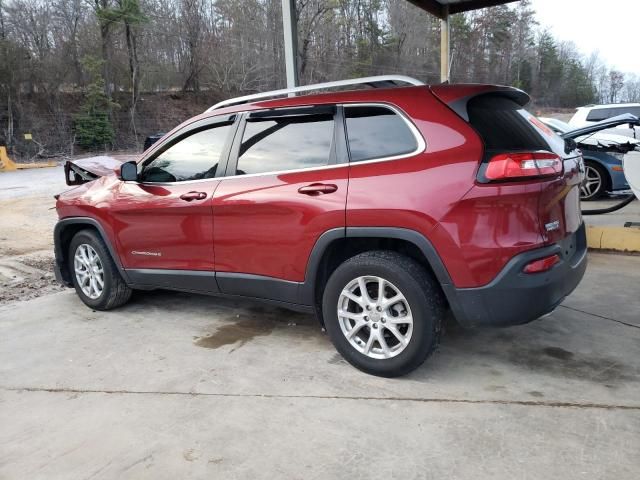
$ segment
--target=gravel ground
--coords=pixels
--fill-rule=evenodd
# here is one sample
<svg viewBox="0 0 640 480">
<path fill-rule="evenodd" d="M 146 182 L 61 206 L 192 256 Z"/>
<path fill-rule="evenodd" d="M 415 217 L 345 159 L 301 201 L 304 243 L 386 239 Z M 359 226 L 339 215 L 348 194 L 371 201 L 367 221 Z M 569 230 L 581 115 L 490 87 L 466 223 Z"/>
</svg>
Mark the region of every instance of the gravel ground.
<svg viewBox="0 0 640 480">
<path fill-rule="evenodd" d="M 62 167 L 53 167 L 4 173 L 0 174 L 0 242 L 0 305 L 21 300 L 26 300 L 62 290 L 62 287 L 55 282 L 53 271 L 53 244 L 52 231 L 57 219 L 53 195 L 66 189 Z"/>
<path fill-rule="evenodd" d="M 65 183 L 63 166 L 31 169 L 0 173 L 0 305 L 22 300 L 27 300 L 63 290 L 55 281 L 53 270 L 54 266 L 53 241 L 52 233 L 57 219 L 54 196 L 70 188 Z M 115 156 L 130 159 L 134 154 L 130 152 L 120 152 Z"/>
</svg>

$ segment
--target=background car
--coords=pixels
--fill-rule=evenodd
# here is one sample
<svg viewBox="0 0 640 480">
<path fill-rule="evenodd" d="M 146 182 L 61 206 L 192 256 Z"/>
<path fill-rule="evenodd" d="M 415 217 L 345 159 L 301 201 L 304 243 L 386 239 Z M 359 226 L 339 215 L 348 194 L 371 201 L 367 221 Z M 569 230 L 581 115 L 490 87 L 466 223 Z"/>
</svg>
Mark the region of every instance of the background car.
<svg viewBox="0 0 640 480">
<path fill-rule="evenodd" d="M 164 132 L 160 133 L 160 132 L 148 136 L 145 140 L 143 150 L 144 152 L 164 136 L 165 134 Z"/>
<path fill-rule="evenodd" d="M 623 161 L 625 152 L 640 144 L 640 140 L 636 140 L 627 136 L 609 133 L 612 129 L 577 138 L 576 141 L 583 152 L 586 174 L 585 181 L 581 187 L 581 200 L 594 200 L 609 192 L 614 192 L 630 189 L 623 171 Z M 543 117 L 539 120 L 560 135 L 570 132 L 575 128 L 561 120 Z M 624 128 L 628 128 L 625 124 Z"/>
<path fill-rule="evenodd" d="M 591 105 L 577 108 L 576 112 L 570 120 L 569 125 L 573 128 L 581 127 L 596 123 L 616 116 L 629 113 L 634 115 L 640 118 L 640 103 L 626 103 L 624 104 L 615 104 Z M 619 125 L 610 132 L 631 137 L 636 139 L 640 139 L 640 127 L 636 126 L 632 128 L 627 125 Z"/>
</svg>

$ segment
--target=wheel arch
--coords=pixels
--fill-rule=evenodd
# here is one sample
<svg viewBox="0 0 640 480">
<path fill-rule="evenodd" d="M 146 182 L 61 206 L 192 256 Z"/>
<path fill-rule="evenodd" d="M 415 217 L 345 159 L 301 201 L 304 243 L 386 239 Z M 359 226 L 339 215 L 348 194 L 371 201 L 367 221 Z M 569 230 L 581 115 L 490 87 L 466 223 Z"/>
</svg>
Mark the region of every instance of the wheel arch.
<svg viewBox="0 0 640 480">
<path fill-rule="evenodd" d="M 95 219 L 88 217 L 72 217 L 59 220 L 54 227 L 54 246 L 56 266 L 60 273 L 60 280 L 67 286 L 72 286 L 71 274 L 68 267 L 68 251 L 71 240 L 79 231 L 89 229 L 93 230 L 99 235 L 106 246 L 120 274 L 127 283 L 130 283 L 117 253 L 113 247 L 109 238 L 101 224 Z"/>
<path fill-rule="evenodd" d="M 456 295 L 451 278 L 435 248 L 425 236 L 414 230 L 395 227 L 348 227 L 330 230 L 321 235 L 315 245 L 309 258 L 304 282 L 301 286 L 300 295 L 301 303 L 315 306 L 317 317 L 322 321 L 319 298 L 322 288 L 335 268 L 346 259 L 365 251 L 380 249 L 398 251 L 418 261 L 437 281 L 441 287 L 450 307 L 455 309 L 456 303 L 455 299 Z"/>
</svg>

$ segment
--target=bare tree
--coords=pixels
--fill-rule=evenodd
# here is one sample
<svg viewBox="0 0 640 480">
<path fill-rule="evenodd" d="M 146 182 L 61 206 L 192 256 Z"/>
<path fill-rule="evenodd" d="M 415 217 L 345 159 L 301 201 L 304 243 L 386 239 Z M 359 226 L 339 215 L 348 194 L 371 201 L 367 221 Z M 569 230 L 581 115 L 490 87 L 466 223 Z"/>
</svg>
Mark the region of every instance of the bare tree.
<svg viewBox="0 0 640 480">
<path fill-rule="evenodd" d="M 192 90 L 196 92 L 200 90 L 200 80 L 201 64 L 200 60 L 203 19 L 203 7 L 202 0 L 182 0 L 182 14 L 181 18 L 184 31 L 184 39 L 186 44 L 187 68 L 186 78 L 183 85 L 183 90 Z"/>
<path fill-rule="evenodd" d="M 618 96 L 624 85 L 624 75 L 620 72 L 616 70 L 611 70 L 609 73 L 609 99 L 610 103 L 616 103 Z"/>
</svg>

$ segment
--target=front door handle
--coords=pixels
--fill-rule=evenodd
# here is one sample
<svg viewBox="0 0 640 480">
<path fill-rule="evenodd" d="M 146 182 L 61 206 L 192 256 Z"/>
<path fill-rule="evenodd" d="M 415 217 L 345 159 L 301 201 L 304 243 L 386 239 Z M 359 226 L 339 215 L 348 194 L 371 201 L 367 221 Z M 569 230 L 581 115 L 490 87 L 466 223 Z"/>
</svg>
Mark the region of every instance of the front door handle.
<svg viewBox="0 0 640 480">
<path fill-rule="evenodd" d="M 334 184 L 330 184 L 314 183 L 309 185 L 301 187 L 298 190 L 299 193 L 308 195 L 313 196 L 317 196 L 322 194 L 326 194 L 335 192 L 339 188 Z"/>
<path fill-rule="evenodd" d="M 180 199 L 184 200 L 189 202 L 195 200 L 202 200 L 206 198 L 207 194 L 204 192 L 201 192 L 191 191 L 180 195 Z"/>
</svg>

